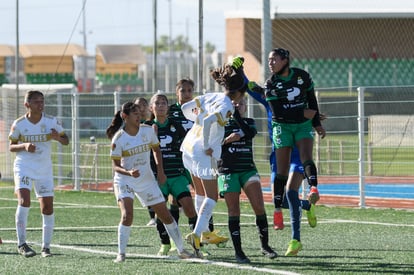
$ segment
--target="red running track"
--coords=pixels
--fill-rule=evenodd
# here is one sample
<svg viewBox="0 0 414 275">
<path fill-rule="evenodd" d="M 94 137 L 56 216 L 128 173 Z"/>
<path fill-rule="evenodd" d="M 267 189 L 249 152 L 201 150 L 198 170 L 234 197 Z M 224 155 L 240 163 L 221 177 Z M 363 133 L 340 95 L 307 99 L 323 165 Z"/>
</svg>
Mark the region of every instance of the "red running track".
<svg viewBox="0 0 414 275">
<path fill-rule="evenodd" d="M 365 197 L 365 207 L 383 208 L 406 209 L 414 209 L 414 199 L 404 199 L 382 198 Z M 338 195 L 325 195 L 321 194 L 321 198 L 318 204 L 323 205 L 341 206 L 350 207 L 360 207 L 360 201 L 359 197 Z M 380 177 L 376 178 L 372 177 L 366 177 L 365 181 L 368 183 L 414 183 L 414 177 L 409 177 L 404 178 L 402 177 Z M 327 183 L 358 183 L 358 177 L 339 177 L 321 176 L 317 179 L 320 184 Z M 101 183 L 97 184 L 93 183 L 89 184 L 82 184 L 81 188 L 82 190 L 101 191 L 113 191 L 112 185 L 111 181 L 106 183 Z M 272 196 L 271 192 L 265 192 L 263 196 L 266 203 L 272 203 Z M 73 189 L 73 185 L 63 185 L 57 187 L 57 190 L 69 190 Z M 268 178 L 262 178 L 262 186 L 268 188 L 270 183 Z M 243 201 L 248 199 L 242 191 L 241 198 Z"/>
</svg>

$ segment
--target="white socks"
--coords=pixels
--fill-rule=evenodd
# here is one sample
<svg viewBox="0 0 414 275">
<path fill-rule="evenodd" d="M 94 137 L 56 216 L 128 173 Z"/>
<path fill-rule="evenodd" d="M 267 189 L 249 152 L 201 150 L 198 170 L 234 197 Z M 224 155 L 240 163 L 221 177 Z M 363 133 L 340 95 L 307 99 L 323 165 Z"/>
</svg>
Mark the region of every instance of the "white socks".
<svg viewBox="0 0 414 275">
<path fill-rule="evenodd" d="M 199 212 L 199 211 L 203 202 L 205 198 L 205 196 L 199 195 L 196 194 L 195 197 L 195 209 L 198 216 Z"/>
<path fill-rule="evenodd" d="M 16 227 L 17 239 L 17 243 L 19 247 L 26 242 L 26 233 L 28 216 L 30 207 L 25 207 L 18 205 L 15 216 Z M 43 225 L 42 236 L 42 248 L 50 248 L 54 227 L 54 212 L 50 215 L 46 215 L 42 214 Z"/>
<path fill-rule="evenodd" d="M 196 235 L 200 237 L 202 232 L 204 232 L 208 231 L 208 229 L 209 221 L 212 215 L 214 207 L 215 207 L 216 203 L 216 201 L 207 197 L 206 197 L 203 202 L 199 210 L 197 222 L 193 231 Z"/>
<path fill-rule="evenodd" d="M 43 248 L 50 248 L 54 227 L 54 213 L 50 214 L 52 215 L 46 215 L 42 214 L 43 223 L 42 242 L 43 240 L 42 247 Z"/>
<path fill-rule="evenodd" d="M 18 246 L 20 246 L 25 243 L 26 243 L 26 233 L 28 214 L 30 209 L 29 207 L 25 207 L 18 205 L 15 216 L 16 228 Z"/>
<path fill-rule="evenodd" d="M 195 209 L 198 216 L 199 216 L 200 209 L 203 203 L 205 198 L 207 197 L 200 195 L 195 194 Z M 201 232 L 209 232 L 209 224 L 207 223 L 205 228 L 202 229 Z"/>
<path fill-rule="evenodd" d="M 131 226 L 125 226 L 121 224 L 119 224 L 118 229 L 118 252 L 119 254 L 123 254 L 125 255 L 127 245 L 130 235 L 131 230 Z"/>
<path fill-rule="evenodd" d="M 166 230 L 171 239 L 173 240 L 176 246 L 179 253 L 180 253 L 183 251 L 184 247 L 182 236 L 177 224 L 174 219 L 172 224 L 164 224 Z"/>
</svg>

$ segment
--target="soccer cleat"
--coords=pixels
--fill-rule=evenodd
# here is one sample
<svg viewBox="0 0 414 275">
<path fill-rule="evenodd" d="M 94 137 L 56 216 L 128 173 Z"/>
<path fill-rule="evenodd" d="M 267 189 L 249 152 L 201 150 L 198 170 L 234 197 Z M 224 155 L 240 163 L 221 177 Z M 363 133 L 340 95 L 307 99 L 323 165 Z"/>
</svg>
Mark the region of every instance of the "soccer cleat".
<svg viewBox="0 0 414 275">
<path fill-rule="evenodd" d="M 45 258 L 47 257 L 51 257 L 52 255 L 50 251 L 50 248 L 42 248 L 41 255 L 41 256 Z"/>
<path fill-rule="evenodd" d="M 274 229 L 277 230 L 283 230 L 284 228 L 283 215 L 282 210 L 279 209 L 274 211 L 274 217 L 273 215 L 274 221 Z"/>
<path fill-rule="evenodd" d="M 177 250 L 177 248 L 174 241 L 170 238 L 170 241 L 171 247 L 169 251 L 172 252 Z"/>
<path fill-rule="evenodd" d="M 318 190 L 316 186 L 312 186 L 310 189 L 308 196 L 308 199 L 311 204 L 315 204 L 320 198 Z"/>
<path fill-rule="evenodd" d="M 235 253 L 235 256 L 237 263 L 242 264 L 247 264 L 251 262 L 249 258 L 245 255 L 243 251 L 242 251 Z"/>
<path fill-rule="evenodd" d="M 125 254 L 118 254 L 115 260 L 114 259 L 114 263 L 120 263 L 125 261 Z"/>
<path fill-rule="evenodd" d="M 153 218 L 151 219 L 150 220 L 147 224 L 147 226 L 156 226 L 156 219 Z"/>
<path fill-rule="evenodd" d="M 201 236 L 201 243 L 206 244 L 216 244 L 218 247 L 220 243 L 221 244 L 225 243 L 230 239 L 227 237 L 221 236 L 217 234 L 219 232 L 217 231 L 213 231 L 211 232 L 203 232 Z"/>
<path fill-rule="evenodd" d="M 193 247 L 194 251 L 194 253 L 195 257 L 199 258 L 203 258 L 203 256 L 201 252 L 200 251 L 200 238 L 194 233 L 189 233 L 186 237 L 186 239 L 187 243 L 191 245 Z"/>
<path fill-rule="evenodd" d="M 211 255 L 211 254 L 207 249 L 207 244 L 205 244 L 201 243 L 200 246 L 200 251 L 203 256 L 203 257 L 207 257 Z"/>
<path fill-rule="evenodd" d="M 169 252 L 171 248 L 171 245 L 169 244 L 162 244 L 158 253 L 157 252 L 157 256 L 168 256 Z"/>
<path fill-rule="evenodd" d="M 315 212 L 315 207 L 317 207 L 313 204 L 311 204 L 310 207 L 310 209 L 306 211 L 307 219 L 310 226 L 311 227 L 313 228 L 316 227 L 317 223 L 316 213 Z"/>
<path fill-rule="evenodd" d="M 26 243 L 22 244 L 22 245 L 18 247 L 18 252 L 22 255 L 26 257 L 32 257 L 36 255 L 36 252 L 35 251 L 31 249 L 32 248 L 28 246 L 27 243 Z"/>
<path fill-rule="evenodd" d="M 292 239 L 289 243 L 288 248 L 285 254 L 285 256 L 297 256 L 297 255 L 300 250 L 302 250 L 302 246 L 301 242 L 295 239 Z"/>
<path fill-rule="evenodd" d="M 178 252 L 179 258 L 182 259 L 186 259 L 193 258 L 195 257 L 193 253 L 191 253 L 188 251 L 184 249 L 180 252 Z"/>
<path fill-rule="evenodd" d="M 278 256 L 276 252 L 273 249 L 268 246 L 264 247 L 262 247 L 261 250 L 262 254 L 266 257 L 270 258 L 271 259 L 276 258 Z"/>
</svg>

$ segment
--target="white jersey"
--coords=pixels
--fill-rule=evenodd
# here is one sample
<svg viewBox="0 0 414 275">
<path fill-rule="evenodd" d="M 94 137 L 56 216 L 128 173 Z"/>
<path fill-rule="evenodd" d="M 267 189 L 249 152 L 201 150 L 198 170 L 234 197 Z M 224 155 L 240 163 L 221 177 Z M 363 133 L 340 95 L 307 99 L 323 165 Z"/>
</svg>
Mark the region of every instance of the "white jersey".
<svg viewBox="0 0 414 275">
<path fill-rule="evenodd" d="M 22 172 L 27 176 L 35 179 L 40 175 L 52 175 L 51 144 L 52 139 L 51 136 L 51 129 L 55 129 L 61 136 L 64 134 L 63 128 L 60 122 L 54 117 L 43 113 L 40 121 L 34 124 L 27 119 L 26 115 L 20 117 L 13 122 L 9 135 L 9 140 L 13 142 L 24 143 L 30 142 L 36 146 L 36 150 L 32 153 L 24 150 L 16 152 L 16 157 L 14 163 L 14 170 L 16 174 Z"/>
<path fill-rule="evenodd" d="M 181 151 L 193 158 L 202 157 L 206 156 L 204 151 L 209 148 L 213 149 L 213 156 L 215 159 L 219 159 L 221 155 L 221 144 L 224 137 L 224 127 L 233 113 L 234 113 L 234 107 L 229 97 L 222 93 L 208 93 L 206 94 L 195 98 L 191 101 L 183 104 L 182 109 L 186 118 L 194 121 L 194 125 L 187 134 L 181 146 Z M 197 109 L 196 113 L 193 109 Z"/>
<path fill-rule="evenodd" d="M 159 141 L 152 127 L 147 125 L 141 124 L 138 133 L 134 136 L 130 135 L 122 129 L 116 133 L 112 140 L 110 155 L 112 159 L 121 161 L 121 166 L 127 170 L 137 169 L 141 175 L 137 178 L 115 172 L 114 179 L 114 183 L 134 186 L 134 190 L 138 192 L 146 187 L 157 183 L 150 165 L 150 159 L 151 149 L 154 147 L 159 146 Z"/>
</svg>

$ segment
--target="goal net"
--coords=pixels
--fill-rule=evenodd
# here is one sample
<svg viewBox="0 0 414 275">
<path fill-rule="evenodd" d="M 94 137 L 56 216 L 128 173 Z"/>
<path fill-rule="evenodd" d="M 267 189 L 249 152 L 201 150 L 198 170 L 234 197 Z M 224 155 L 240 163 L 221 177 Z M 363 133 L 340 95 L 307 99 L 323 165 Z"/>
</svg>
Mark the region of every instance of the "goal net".
<svg viewBox="0 0 414 275">
<path fill-rule="evenodd" d="M 369 141 L 371 146 L 378 147 L 389 147 L 387 146 L 396 147 L 403 147 L 414 146 L 414 115 L 373 115 L 368 118 L 369 126 Z"/>
</svg>

